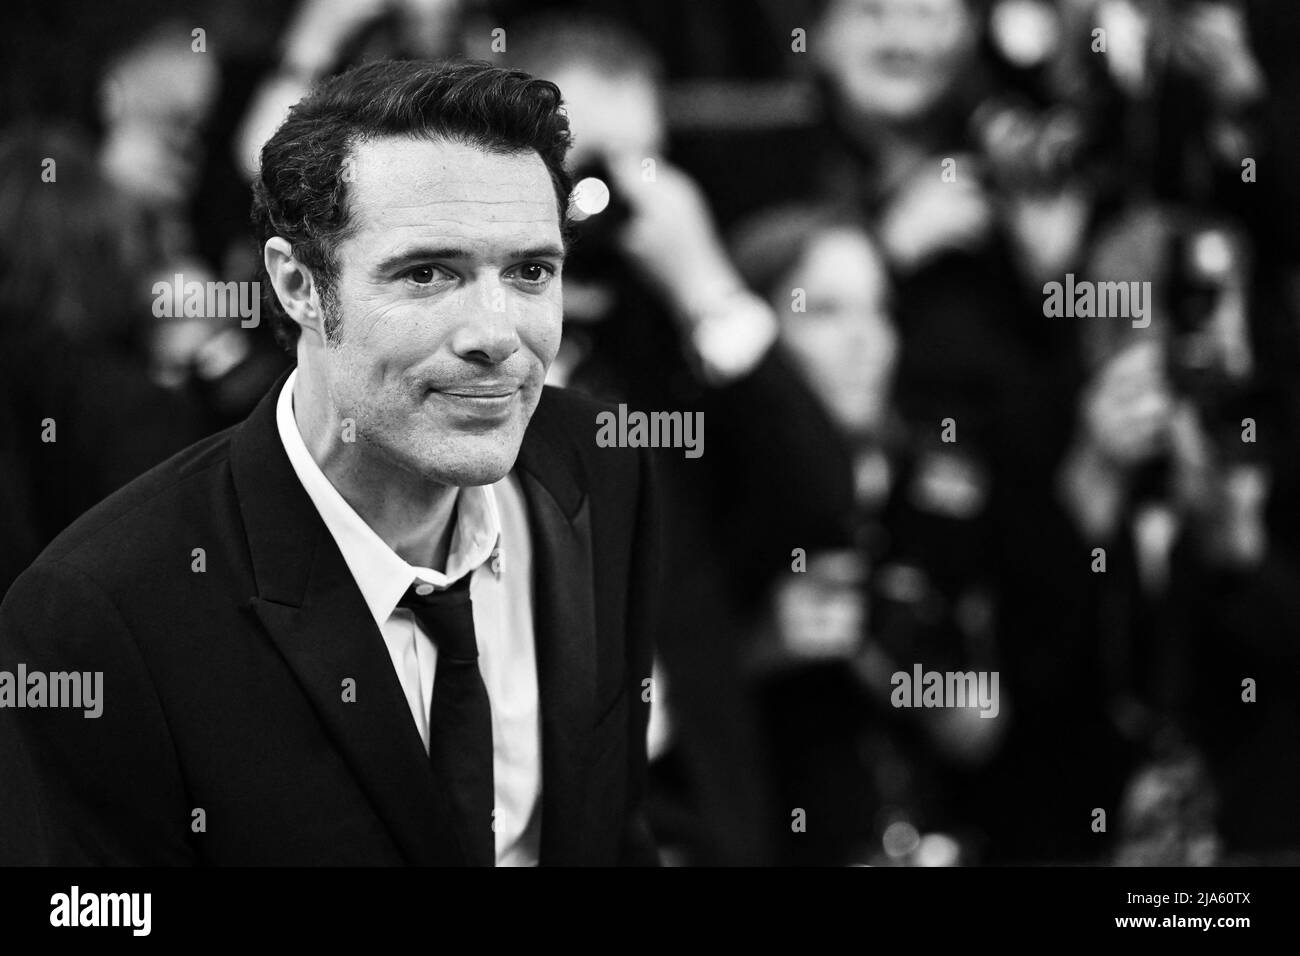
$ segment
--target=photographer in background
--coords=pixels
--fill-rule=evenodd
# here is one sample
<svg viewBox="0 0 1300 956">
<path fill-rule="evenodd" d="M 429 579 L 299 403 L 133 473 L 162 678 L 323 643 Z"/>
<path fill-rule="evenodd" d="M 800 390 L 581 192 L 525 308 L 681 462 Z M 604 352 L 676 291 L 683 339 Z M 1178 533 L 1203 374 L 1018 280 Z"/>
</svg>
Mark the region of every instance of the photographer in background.
<svg viewBox="0 0 1300 956">
<path fill-rule="evenodd" d="M 1219 807 L 1212 840 L 1200 830 L 1175 839 L 1150 822 L 1128 826 L 1139 835 L 1117 851 L 1144 862 L 1185 863 L 1229 854 L 1293 851 L 1299 842 L 1292 811 L 1300 789 L 1298 698 L 1289 682 L 1270 682 L 1270 696 L 1257 698 L 1244 682 L 1295 671 L 1300 662 L 1290 636 L 1300 619 L 1291 584 L 1298 566 L 1295 542 L 1278 516 L 1288 510 L 1276 487 L 1287 466 L 1287 435 L 1295 436 L 1294 384 L 1269 380 L 1253 344 L 1260 316 L 1251 294 L 1252 248 L 1242 232 L 1223 220 L 1157 210 L 1136 213 L 1101 237 L 1093 265 L 1095 274 L 1110 277 L 1154 276 L 1156 312 L 1150 328 L 1108 335 L 1097 327 L 1086 343 L 1099 368 L 1081 398 L 1079 424 L 1060 474 L 1060 494 L 1080 534 L 1080 548 L 1105 547 L 1108 568 L 1085 583 L 1103 669 L 1101 677 L 1113 729 L 1129 746 L 1150 804 L 1171 803 L 1149 795 L 1186 789 L 1189 774 Z"/>
<path fill-rule="evenodd" d="M 1133 771 L 1118 857 L 1129 862 L 1187 863 L 1296 845 L 1293 808 L 1300 790 L 1296 696 L 1286 681 L 1258 705 L 1244 701 L 1242 681 L 1253 674 L 1294 672 L 1298 661 L 1287 638 L 1297 620 L 1294 602 L 1280 582 L 1293 576 L 1297 540 L 1286 502 L 1297 488 L 1286 448 L 1297 433 L 1295 309 L 1283 290 L 1295 257 L 1284 215 L 1286 187 L 1255 176 L 1255 163 L 1276 165 L 1281 143 L 1269 140 L 1260 114 L 1267 77 L 1248 34 L 1247 5 L 1223 0 L 1155 4 L 1123 2 L 1064 5 L 1065 48 L 1077 65 L 1073 80 L 1042 85 L 1080 121 L 1079 135 L 1055 155 L 1073 155 L 1074 180 L 1091 207 L 1083 255 L 1038 273 L 1055 279 L 1076 268 L 1091 279 L 1152 282 L 1155 318 L 1149 329 L 1103 319 L 1079 323 L 1081 357 L 1092 376 L 1080 395 L 1078 421 L 1058 473 L 1058 491 L 1080 537 L 1074 552 L 1106 548 L 1106 573 L 1081 576 L 1061 568 L 1056 589 L 1088 625 L 1077 637 L 1083 658 L 1097 661 L 1093 673 L 1107 712 L 1106 729 Z M 1206 811 L 1169 796 L 1201 788 L 1212 805 L 1211 781 L 1221 797 L 1214 831 L 1207 832 Z M 1025 230 L 1018 247 L 1051 249 L 1050 229 Z M 1087 55 L 1089 33 L 1099 26 L 1109 44 L 1105 56 Z M 1067 679 L 1068 669 L 1042 658 L 1028 670 Z M 1022 168 L 1006 165 L 1011 182 L 1033 182 Z M 1144 803 L 1175 814 L 1160 825 Z M 1254 10 L 1255 26 L 1277 16 Z"/>
<path fill-rule="evenodd" d="M 988 578 L 979 574 L 970 558 L 986 534 L 987 502 L 964 460 L 927 441 L 927 423 L 909 420 L 894 402 L 893 385 L 900 350 L 887 271 L 876 239 L 853 215 L 823 207 L 785 206 L 762 213 L 738 227 L 731 247 L 746 279 L 764 292 L 781 321 L 780 343 L 836 425 L 837 438 L 854 461 L 855 497 L 845 521 L 856 530 L 852 547 L 809 549 L 804 570 L 775 580 L 765 638 L 752 655 L 778 786 L 786 804 L 804 808 L 812 824 L 805 833 L 783 828 L 783 862 L 806 864 L 950 865 L 978 860 L 984 836 L 963 795 L 979 787 L 979 768 L 996 749 L 1012 708 L 1007 695 L 999 692 L 998 713 L 986 719 L 975 708 L 901 709 L 892 706 L 893 675 L 919 664 L 931 671 L 997 670 L 996 607 Z M 803 310 L 785 307 L 795 289 L 807 294 Z"/>
<path fill-rule="evenodd" d="M 673 569 L 659 654 L 663 680 L 656 684 L 654 707 L 673 724 L 671 740 L 657 742 L 662 757 L 652 766 L 652 821 L 672 860 L 708 864 L 758 864 L 772 861 L 771 821 L 789 819 L 789 811 L 772 802 L 753 697 L 742 673 L 763 600 L 775 576 L 788 573 L 791 551 L 844 539 L 841 521 L 851 494 L 849 465 L 826 416 L 775 344 L 778 324 L 768 305 L 747 288 L 727 255 L 704 197 L 689 176 L 665 158 L 657 59 L 638 39 L 612 24 L 594 20 L 550 18 L 510 26 L 510 57 L 520 68 L 555 81 L 564 91 L 575 140 L 573 155 L 578 211 L 582 214 L 565 268 L 565 334 L 551 380 L 636 409 L 703 412 L 707 442 L 704 456 L 690 461 L 677 448 L 657 451 L 676 519 L 667 530 L 667 565 Z"/>
<path fill-rule="evenodd" d="M 1055 494 L 1054 475 L 1070 438 L 1059 422 L 1070 419 L 1079 377 L 1075 328 L 1042 315 L 1042 279 L 1084 256 L 1090 206 L 1077 184 L 1077 166 L 1047 164 L 1046 177 L 1023 184 L 990 148 L 988 106 L 1000 102 L 1010 82 L 989 39 L 991 4 L 977 0 L 885 0 L 875 5 L 828 0 L 820 6 L 810 34 L 826 109 L 815 194 L 850 207 L 875 224 L 894 292 L 893 311 L 901 343 L 894 398 L 917 443 L 911 482 L 926 517 L 898 527 L 898 536 L 948 581 L 978 583 L 995 609 L 1001 688 L 1015 704 L 998 722 L 1008 725 L 985 786 L 970 789 L 962 806 L 988 836 L 986 862 L 1081 860 L 1097 850 L 1086 827 L 1075 835 L 1064 797 L 1103 773 L 1110 753 L 1079 728 L 1100 722 L 1084 683 L 1042 683 L 1042 662 L 1063 661 L 1053 676 L 1088 672 L 1092 656 L 1076 622 L 1077 610 L 1061 601 L 1061 574 L 1070 570 L 1071 531 Z M 961 546 L 947 547 L 937 530 L 953 520 L 964 528 Z"/>
</svg>

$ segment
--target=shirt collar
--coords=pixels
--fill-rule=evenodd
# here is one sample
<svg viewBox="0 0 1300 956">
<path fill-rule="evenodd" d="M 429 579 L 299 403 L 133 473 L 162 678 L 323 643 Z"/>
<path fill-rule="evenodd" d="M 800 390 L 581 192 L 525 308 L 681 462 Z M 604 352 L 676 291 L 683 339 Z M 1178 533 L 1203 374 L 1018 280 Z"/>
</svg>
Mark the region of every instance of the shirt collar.
<svg viewBox="0 0 1300 956">
<path fill-rule="evenodd" d="M 297 425 L 293 407 L 293 391 L 297 373 L 295 368 L 286 380 L 276 405 L 277 430 L 293 469 L 335 541 L 378 627 L 384 625 L 409 587 L 417 579 L 444 588 L 493 557 L 495 570 L 499 573 L 500 519 L 493 485 L 460 487 L 455 510 L 456 519 L 445 572 L 409 564 L 388 546 L 340 494 L 310 455 Z"/>
</svg>

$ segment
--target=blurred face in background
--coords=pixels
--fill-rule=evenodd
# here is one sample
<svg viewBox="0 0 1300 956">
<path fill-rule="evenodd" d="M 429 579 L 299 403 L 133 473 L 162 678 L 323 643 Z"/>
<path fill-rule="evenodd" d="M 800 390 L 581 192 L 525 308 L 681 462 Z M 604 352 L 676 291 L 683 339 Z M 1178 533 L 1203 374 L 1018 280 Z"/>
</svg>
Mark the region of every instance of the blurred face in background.
<svg viewBox="0 0 1300 956">
<path fill-rule="evenodd" d="M 812 37 L 812 49 L 820 67 L 849 106 L 859 114 L 890 121 L 914 119 L 932 110 L 953 86 L 968 61 L 979 34 L 978 25 L 965 0 L 831 0 Z"/>
<path fill-rule="evenodd" d="M 886 416 L 899 344 L 889 311 L 889 288 L 884 264 L 873 242 L 862 232 L 847 227 L 830 229 L 813 236 L 797 265 L 778 287 L 786 298 L 773 304 L 782 324 L 781 339 L 803 372 L 808 383 L 839 425 L 853 436 L 869 435 L 878 429 Z M 804 289 L 806 312 L 792 312 L 789 296 L 790 289 Z"/>
<path fill-rule="evenodd" d="M 398 0 L 393 4 L 399 19 L 402 35 L 412 47 L 414 53 L 426 57 L 446 56 L 460 38 L 456 28 L 466 5 L 459 0 Z"/>
<path fill-rule="evenodd" d="M 188 27 L 148 41 L 119 60 L 103 77 L 101 91 L 105 136 L 101 160 L 108 178 L 127 194 L 148 205 L 170 205 L 184 202 L 194 190 L 203 158 L 202 129 L 220 91 L 220 75 L 214 56 L 192 51 Z"/>
<path fill-rule="evenodd" d="M 576 170 L 597 159 L 613 160 L 630 158 L 638 160 L 659 155 L 662 150 L 664 135 L 658 87 L 650 76 L 635 71 L 616 75 L 576 61 L 571 65 L 549 72 L 546 76 L 563 90 L 566 109 L 574 139 L 569 161 L 570 168 Z"/>
</svg>

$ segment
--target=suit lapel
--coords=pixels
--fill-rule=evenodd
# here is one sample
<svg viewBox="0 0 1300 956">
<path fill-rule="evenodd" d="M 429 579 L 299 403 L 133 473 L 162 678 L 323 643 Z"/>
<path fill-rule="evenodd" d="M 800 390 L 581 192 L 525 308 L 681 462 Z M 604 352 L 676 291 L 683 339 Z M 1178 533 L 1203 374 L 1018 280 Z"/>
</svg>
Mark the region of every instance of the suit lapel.
<svg viewBox="0 0 1300 956">
<path fill-rule="evenodd" d="M 596 622 L 589 503 L 566 435 L 548 419 L 545 392 L 524 439 L 517 467 L 528 508 L 534 572 L 533 613 L 542 738 L 542 816 L 540 862 L 544 865 L 573 865 L 583 862 L 586 757 L 595 714 Z"/>
<path fill-rule="evenodd" d="M 257 589 L 248 606 L 265 627 L 408 861 L 435 866 L 467 860 L 449 826 L 444 796 L 435 785 L 424 749 L 382 639 L 338 548 L 291 467 L 278 435 L 274 411 L 287 372 L 232 437 L 231 468 L 248 539 Z M 517 466 L 528 510 L 534 569 L 533 608 L 542 744 L 542 803 L 541 862 L 547 866 L 582 863 L 587 749 L 595 716 L 596 621 L 589 501 L 569 437 L 547 413 L 544 395 L 525 435 Z M 355 679 L 355 702 L 343 701 L 343 681 Z"/>
<path fill-rule="evenodd" d="M 447 825 L 449 818 L 383 640 L 334 541 L 292 469 L 278 435 L 274 412 L 283 377 L 232 438 L 231 467 L 247 534 L 258 592 L 248 604 L 262 622 L 408 862 L 436 866 L 464 862 L 465 856 Z M 355 701 L 344 701 L 344 681 L 355 680 Z"/>
</svg>

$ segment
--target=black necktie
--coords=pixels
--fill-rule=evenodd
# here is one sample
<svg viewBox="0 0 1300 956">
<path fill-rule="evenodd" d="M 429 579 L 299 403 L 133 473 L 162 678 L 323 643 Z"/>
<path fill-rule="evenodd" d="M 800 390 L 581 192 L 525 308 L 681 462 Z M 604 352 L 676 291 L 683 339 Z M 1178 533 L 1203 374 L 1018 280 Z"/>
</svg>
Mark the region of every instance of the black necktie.
<svg viewBox="0 0 1300 956">
<path fill-rule="evenodd" d="M 438 650 L 429 721 L 429 756 L 437 785 L 445 791 L 454 817 L 454 828 L 472 866 L 493 866 L 495 862 L 494 834 L 492 830 L 494 797 L 493 752 L 490 703 L 478 665 L 478 656 L 469 586 L 471 574 L 466 574 L 447 589 L 420 595 L 412 585 L 398 604 L 411 610 Z"/>
</svg>

